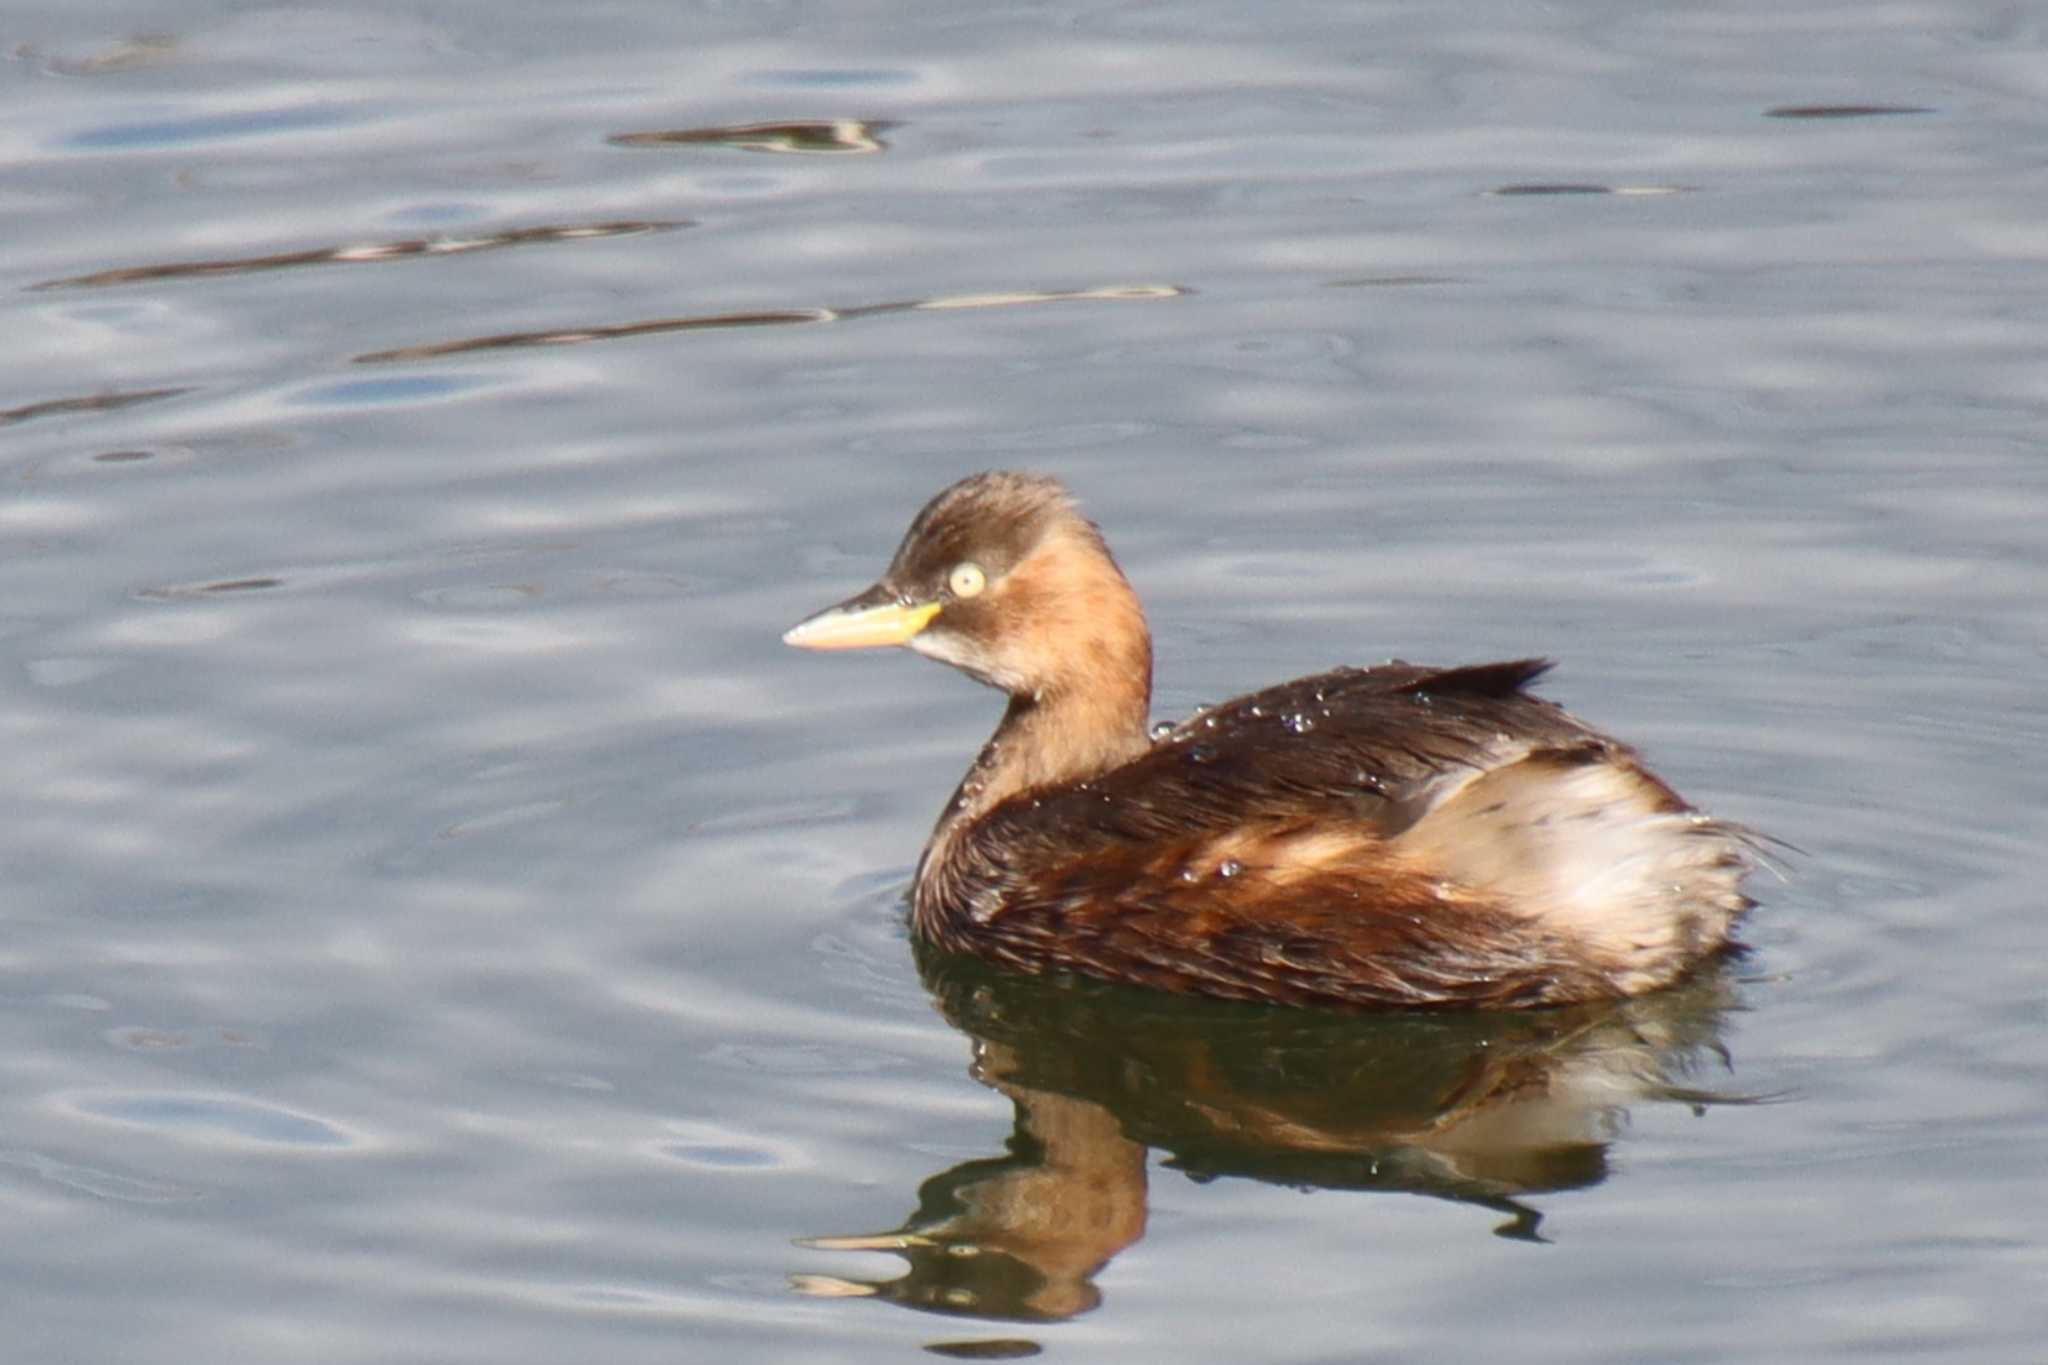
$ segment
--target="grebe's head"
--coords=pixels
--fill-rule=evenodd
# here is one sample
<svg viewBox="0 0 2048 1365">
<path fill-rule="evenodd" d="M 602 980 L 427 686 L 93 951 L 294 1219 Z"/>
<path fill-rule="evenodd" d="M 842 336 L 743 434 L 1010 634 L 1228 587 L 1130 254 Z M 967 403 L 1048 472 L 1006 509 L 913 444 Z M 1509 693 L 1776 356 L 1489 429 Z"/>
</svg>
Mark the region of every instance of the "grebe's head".
<svg viewBox="0 0 2048 1365">
<path fill-rule="evenodd" d="M 1066 488 L 1050 477 L 993 470 L 961 480 L 934 497 L 915 517 L 886 572 L 871 588 L 800 622 L 782 637 L 791 645 L 819 650 L 900 644 L 947 663 L 1015 696 L 1039 700 L 1078 689 L 1127 691 L 1134 685 L 1150 695 L 1150 641 L 1140 606 L 1095 526 L 1080 514 Z"/>
</svg>

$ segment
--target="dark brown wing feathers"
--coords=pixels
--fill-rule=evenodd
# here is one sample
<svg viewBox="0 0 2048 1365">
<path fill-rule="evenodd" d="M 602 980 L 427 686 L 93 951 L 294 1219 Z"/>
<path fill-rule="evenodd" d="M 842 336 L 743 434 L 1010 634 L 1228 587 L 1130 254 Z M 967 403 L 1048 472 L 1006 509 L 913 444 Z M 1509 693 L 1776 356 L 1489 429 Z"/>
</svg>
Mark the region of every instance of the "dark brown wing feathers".
<svg viewBox="0 0 2048 1365">
<path fill-rule="evenodd" d="M 1605 755 L 1629 751 L 1520 688 L 1550 667 L 1546 660 L 1524 660 L 1439 671 L 1397 663 L 1369 669 L 1338 669 L 1241 697 L 1185 720 L 1142 757 L 1090 783 L 1013 801 L 984 820 L 977 843 L 1051 840 L 1069 857 L 1095 842 L 1111 846 L 1271 819 L 1289 823 L 1311 817 L 1364 821 L 1386 838 L 1413 819 L 1412 807 L 1446 776 L 1488 766 L 1507 750 L 1593 748 Z"/>
</svg>

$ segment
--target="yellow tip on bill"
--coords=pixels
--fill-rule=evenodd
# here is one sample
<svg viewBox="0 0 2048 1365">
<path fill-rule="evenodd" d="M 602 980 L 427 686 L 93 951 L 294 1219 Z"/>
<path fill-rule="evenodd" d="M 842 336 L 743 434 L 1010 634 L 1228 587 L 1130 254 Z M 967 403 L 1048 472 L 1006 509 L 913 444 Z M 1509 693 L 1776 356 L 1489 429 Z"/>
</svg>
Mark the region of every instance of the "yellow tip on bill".
<svg viewBox="0 0 2048 1365">
<path fill-rule="evenodd" d="M 783 642 L 796 647 L 819 650 L 849 649 L 903 644 L 923 630 L 941 609 L 937 601 L 909 605 L 894 603 L 855 608 L 840 606 L 829 608 L 799 623 L 783 635 Z"/>
</svg>

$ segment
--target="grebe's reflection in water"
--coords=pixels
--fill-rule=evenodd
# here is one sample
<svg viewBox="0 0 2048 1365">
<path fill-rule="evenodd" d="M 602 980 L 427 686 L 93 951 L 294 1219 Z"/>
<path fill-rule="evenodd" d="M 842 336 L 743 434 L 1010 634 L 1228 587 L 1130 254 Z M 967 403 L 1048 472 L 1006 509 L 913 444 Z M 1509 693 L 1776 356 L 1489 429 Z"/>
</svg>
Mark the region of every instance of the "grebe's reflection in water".
<svg viewBox="0 0 2048 1365">
<path fill-rule="evenodd" d="M 891 1233 L 806 1238 L 809 1248 L 895 1252 L 909 1263 L 908 1273 L 884 1282 L 799 1274 L 793 1284 L 809 1295 L 875 1297 L 929 1311 L 995 1319 L 1049 1321 L 1084 1313 L 1101 1301 L 1093 1277 L 1145 1232 L 1148 1152 L 1198 1182 L 1232 1175 L 1295 1187 L 1418 1193 L 1500 1211 L 1499 1236 L 1541 1242 L 1541 1214 L 1524 1197 L 1598 1184 L 1608 1175 L 1607 1150 L 1636 1102 L 1735 1103 L 1684 1083 L 1701 1065 L 1728 1066 L 1717 1034 L 1734 997 L 1729 964 L 1710 965 L 1676 988 L 1636 999 L 1543 1011 L 1347 1015 L 1217 1002 L 1084 981 L 1007 975 L 971 959 L 923 950 L 919 965 L 945 1017 L 975 1040 L 974 1076 L 1014 1100 L 1017 1117 L 1006 1155 L 964 1162 L 924 1181 L 913 1216 Z"/>
</svg>

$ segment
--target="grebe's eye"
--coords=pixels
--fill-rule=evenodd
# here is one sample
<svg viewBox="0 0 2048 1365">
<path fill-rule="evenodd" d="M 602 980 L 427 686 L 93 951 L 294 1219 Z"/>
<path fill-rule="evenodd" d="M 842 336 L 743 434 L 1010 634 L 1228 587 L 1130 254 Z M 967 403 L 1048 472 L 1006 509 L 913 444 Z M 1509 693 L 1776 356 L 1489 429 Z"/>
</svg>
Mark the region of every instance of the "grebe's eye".
<svg viewBox="0 0 2048 1365">
<path fill-rule="evenodd" d="M 947 582 L 949 592 L 956 598 L 967 599 L 978 595 L 986 588 L 986 577 L 983 568 L 972 561 L 962 561 L 950 571 Z"/>
</svg>

